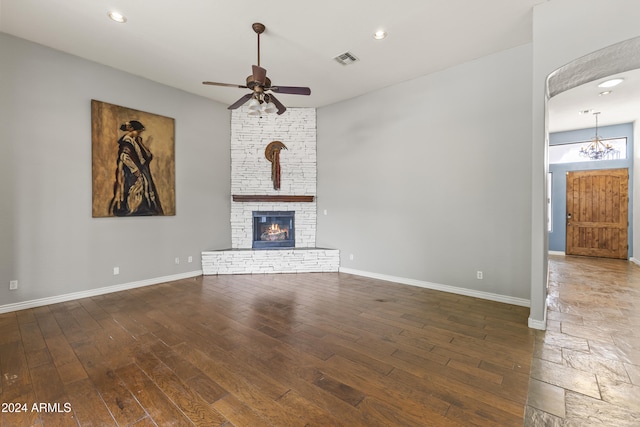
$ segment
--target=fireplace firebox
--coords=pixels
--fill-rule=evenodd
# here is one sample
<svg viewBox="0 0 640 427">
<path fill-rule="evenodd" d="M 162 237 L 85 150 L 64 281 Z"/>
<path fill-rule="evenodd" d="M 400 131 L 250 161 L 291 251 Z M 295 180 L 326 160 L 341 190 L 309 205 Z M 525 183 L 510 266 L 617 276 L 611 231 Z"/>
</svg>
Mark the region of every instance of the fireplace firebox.
<svg viewBox="0 0 640 427">
<path fill-rule="evenodd" d="M 252 247 L 258 249 L 280 248 L 287 247 L 295 247 L 295 236 L 294 211 L 253 211 L 253 242 Z"/>
</svg>

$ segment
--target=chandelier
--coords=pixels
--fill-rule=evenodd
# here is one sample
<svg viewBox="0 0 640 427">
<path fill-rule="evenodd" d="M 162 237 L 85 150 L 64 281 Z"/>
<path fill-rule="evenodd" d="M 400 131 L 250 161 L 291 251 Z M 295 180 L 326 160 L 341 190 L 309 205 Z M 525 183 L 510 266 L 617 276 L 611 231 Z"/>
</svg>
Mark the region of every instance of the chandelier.
<svg viewBox="0 0 640 427">
<path fill-rule="evenodd" d="M 600 160 L 608 158 L 612 156 L 615 150 L 610 144 L 604 143 L 598 135 L 598 116 L 601 112 L 594 112 L 595 119 L 596 123 L 595 128 L 595 136 L 589 144 L 581 148 L 579 153 L 581 157 L 586 157 L 592 160 Z"/>
</svg>

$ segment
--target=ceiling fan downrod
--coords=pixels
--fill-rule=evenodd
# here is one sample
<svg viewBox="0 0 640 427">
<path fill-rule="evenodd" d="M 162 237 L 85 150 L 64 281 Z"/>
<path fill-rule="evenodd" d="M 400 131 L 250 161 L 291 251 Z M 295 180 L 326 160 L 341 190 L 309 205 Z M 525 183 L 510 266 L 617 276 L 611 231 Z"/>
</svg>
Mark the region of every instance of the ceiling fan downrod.
<svg viewBox="0 0 640 427">
<path fill-rule="evenodd" d="M 257 66 L 260 66 L 260 34 L 261 34 L 265 31 L 266 27 L 261 23 L 253 23 L 252 27 L 254 31 L 257 35 Z"/>
</svg>

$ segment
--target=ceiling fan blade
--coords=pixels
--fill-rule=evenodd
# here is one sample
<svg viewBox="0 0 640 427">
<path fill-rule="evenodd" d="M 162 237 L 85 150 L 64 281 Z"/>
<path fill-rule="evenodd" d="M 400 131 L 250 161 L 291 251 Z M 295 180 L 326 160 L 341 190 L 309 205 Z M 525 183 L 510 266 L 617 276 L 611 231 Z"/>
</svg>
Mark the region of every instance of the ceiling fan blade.
<svg viewBox="0 0 640 427">
<path fill-rule="evenodd" d="M 286 110 L 286 108 L 276 97 L 271 94 L 269 94 L 269 97 L 271 101 L 277 108 L 278 109 L 277 114 L 279 115 L 283 114 Z"/>
<path fill-rule="evenodd" d="M 228 107 L 228 109 L 232 110 L 238 108 L 244 104 L 250 99 L 252 98 L 253 94 L 254 93 L 250 93 L 245 95 L 237 101 Z"/>
<path fill-rule="evenodd" d="M 306 87 L 279 86 L 274 86 L 269 89 L 276 93 L 289 94 L 306 95 L 310 95 L 311 91 L 310 88 Z"/>
<path fill-rule="evenodd" d="M 206 81 L 204 81 L 203 84 L 207 85 L 222 86 L 226 87 L 243 88 L 247 88 L 247 86 L 243 85 L 231 84 L 214 82 Z"/>
<path fill-rule="evenodd" d="M 264 85 L 266 80 L 266 76 L 267 70 L 259 66 L 254 65 L 252 66 L 253 74 L 253 81 L 258 82 L 262 85 Z"/>
</svg>

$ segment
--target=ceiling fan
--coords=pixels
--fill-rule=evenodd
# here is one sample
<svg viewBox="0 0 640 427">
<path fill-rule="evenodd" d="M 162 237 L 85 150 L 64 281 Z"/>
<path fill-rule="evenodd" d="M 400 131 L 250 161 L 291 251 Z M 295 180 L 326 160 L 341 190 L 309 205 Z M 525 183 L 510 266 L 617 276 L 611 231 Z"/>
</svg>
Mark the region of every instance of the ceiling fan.
<svg viewBox="0 0 640 427">
<path fill-rule="evenodd" d="M 250 89 L 252 92 L 245 95 L 227 108 L 231 110 L 236 109 L 243 105 L 249 100 L 250 115 L 260 115 L 260 111 L 264 102 L 264 111 L 268 113 L 275 112 L 280 115 L 286 111 L 286 108 L 272 93 L 285 94 L 310 95 L 310 88 L 306 87 L 284 86 L 272 86 L 271 81 L 266 75 L 267 70 L 260 66 L 260 35 L 265 31 L 266 27 L 260 23 L 253 23 L 252 28 L 257 35 L 257 65 L 252 65 L 252 74 L 247 77 L 245 85 L 232 84 L 204 81 L 203 84 L 208 85 L 231 87 Z"/>
</svg>

